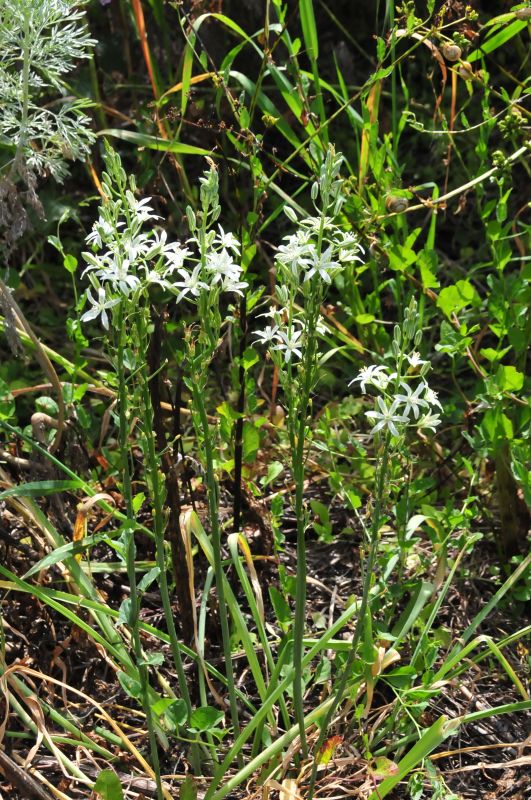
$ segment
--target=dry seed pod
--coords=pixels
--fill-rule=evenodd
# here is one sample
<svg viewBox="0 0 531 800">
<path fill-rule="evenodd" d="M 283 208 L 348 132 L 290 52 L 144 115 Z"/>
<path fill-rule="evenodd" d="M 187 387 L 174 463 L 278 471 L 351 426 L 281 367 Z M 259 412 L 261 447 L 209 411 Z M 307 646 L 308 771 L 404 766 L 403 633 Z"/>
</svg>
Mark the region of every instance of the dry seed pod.
<svg viewBox="0 0 531 800">
<path fill-rule="evenodd" d="M 462 52 L 461 48 L 457 45 L 453 43 L 446 43 L 442 46 L 441 51 L 444 57 L 449 61 L 453 62 L 457 61 L 461 58 Z"/>
<path fill-rule="evenodd" d="M 407 198 L 400 196 L 389 195 L 386 200 L 386 208 L 389 212 L 394 213 L 403 213 L 407 209 L 409 204 Z"/>
<path fill-rule="evenodd" d="M 526 20 L 531 19 L 531 7 L 526 7 L 524 8 L 517 9 L 515 12 L 514 11 L 516 19 L 521 20 Z"/>
<path fill-rule="evenodd" d="M 474 79 L 475 75 L 472 65 L 466 61 L 462 61 L 459 66 L 458 73 L 463 80 L 469 81 Z"/>
</svg>

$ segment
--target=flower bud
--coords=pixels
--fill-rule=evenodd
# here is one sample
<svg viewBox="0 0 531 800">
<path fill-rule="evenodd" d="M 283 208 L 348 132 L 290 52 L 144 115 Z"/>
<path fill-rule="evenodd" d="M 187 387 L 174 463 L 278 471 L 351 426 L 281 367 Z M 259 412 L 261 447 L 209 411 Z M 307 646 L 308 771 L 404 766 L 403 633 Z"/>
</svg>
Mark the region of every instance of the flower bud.
<svg viewBox="0 0 531 800">
<path fill-rule="evenodd" d="M 190 232 L 194 232 L 197 226 L 195 214 L 191 206 L 186 206 L 186 214 L 190 231 Z"/>
<path fill-rule="evenodd" d="M 294 223 L 298 223 L 297 215 L 292 207 L 288 205 L 285 205 L 283 209 L 286 215 L 290 221 Z"/>
<path fill-rule="evenodd" d="M 399 325 L 395 325 L 394 328 L 394 342 L 395 340 L 399 346 L 401 344 L 402 336 L 402 332 Z"/>
</svg>

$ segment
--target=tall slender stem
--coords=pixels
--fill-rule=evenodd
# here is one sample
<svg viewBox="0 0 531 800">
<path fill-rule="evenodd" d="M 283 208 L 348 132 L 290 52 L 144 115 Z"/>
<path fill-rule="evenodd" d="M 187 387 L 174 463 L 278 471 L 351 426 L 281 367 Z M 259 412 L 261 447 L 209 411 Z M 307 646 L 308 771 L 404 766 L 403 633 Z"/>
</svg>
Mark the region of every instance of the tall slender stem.
<svg viewBox="0 0 531 800">
<path fill-rule="evenodd" d="M 141 687 L 143 709 L 145 713 L 152 764 L 156 780 L 157 800 L 165 800 L 160 773 L 160 768 L 156 738 L 149 700 L 149 674 L 144 660 L 140 638 L 139 619 L 140 604 L 138 595 L 135 564 L 136 552 L 133 524 L 134 516 L 132 483 L 129 457 L 129 431 L 128 392 L 126 383 L 124 358 L 127 339 L 127 333 L 124 316 L 124 304 L 122 300 L 119 307 L 118 322 L 117 370 L 118 380 L 119 422 L 119 442 L 121 459 L 122 489 L 129 526 L 124 533 L 127 569 L 130 592 L 129 625 L 132 636 L 133 648 L 137 665 Z"/>
<path fill-rule="evenodd" d="M 293 692 L 295 715 L 299 728 L 302 754 L 305 759 L 308 753 L 304 719 L 303 692 L 303 667 L 304 647 L 303 643 L 305 622 L 306 600 L 306 573 L 307 569 L 306 554 L 306 517 L 304 509 L 304 449 L 308 408 L 313 381 L 313 375 L 315 343 L 315 336 L 310 335 L 304 361 L 304 383 L 297 418 L 292 426 L 292 469 L 295 486 L 295 511 L 297 527 L 297 549 L 296 590 L 294 624 L 293 662 L 295 672 Z"/>
<path fill-rule="evenodd" d="M 214 567 L 223 649 L 231 715 L 235 738 L 239 735 L 240 729 L 232 662 L 230 640 L 230 635 L 224 587 L 224 578 L 221 555 L 221 534 L 219 520 L 218 490 L 214 472 L 214 455 L 210 429 L 204 401 L 203 390 L 204 382 L 197 373 L 193 378 L 192 388 L 194 404 L 200 420 L 207 479 L 207 490 L 210 526 L 214 559 Z M 238 756 L 238 763 L 243 765 L 243 758 L 240 752 Z"/>
<path fill-rule="evenodd" d="M 372 575 L 378 550 L 379 530 L 381 523 L 386 482 L 389 465 L 391 435 L 388 430 L 386 434 L 376 489 L 375 506 L 370 535 L 370 544 L 363 582 L 362 598 L 350 650 L 340 678 L 337 684 L 332 702 L 320 727 L 320 733 L 315 748 L 316 754 L 320 751 L 324 743 L 330 723 L 344 694 L 357 654 L 357 648 L 366 623 L 367 614 L 370 613 L 370 592 Z M 312 800 L 317 776 L 318 760 L 315 757 L 313 766 L 308 794 L 308 800 Z"/>
<path fill-rule="evenodd" d="M 316 329 L 320 306 L 320 293 L 315 285 L 310 298 L 306 324 L 307 342 L 302 367 L 302 378 L 303 384 L 300 403 L 294 402 L 293 391 L 289 391 L 290 403 L 290 417 L 296 411 L 294 417 L 290 422 L 290 435 L 292 454 L 292 469 L 295 486 L 295 510 L 297 529 L 297 551 L 296 590 L 294 624 L 293 664 L 295 671 L 293 694 L 295 717 L 298 724 L 302 755 L 304 759 L 308 757 L 308 750 L 304 717 L 303 668 L 304 646 L 303 642 L 305 625 L 307 564 L 306 553 L 306 530 L 307 522 L 304 507 L 304 450 L 308 409 L 314 381 L 316 346 Z M 324 231 L 325 212 L 322 213 L 318 234 L 317 255 L 321 256 Z M 328 196 L 324 195 L 322 207 L 326 210 L 328 203 Z"/>
<path fill-rule="evenodd" d="M 168 630 L 173 661 L 176 669 L 181 695 L 186 704 L 188 719 L 192 713 L 192 708 L 183 661 L 180 643 L 178 639 L 169 592 L 167 576 L 164 535 L 165 522 L 164 517 L 164 496 L 153 430 L 154 426 L 154 417 L 149 386 L 149 375 L 146 361 L 144 359 L 140 373 L 143 410 L 145 453 L 147 472 L 152 495 L 153 518 L 156 552 L 156 561 L 159 572 L 158 579 L 166 625 Z M 147 334 L 144 316 L 147 311 L 143 308 L 138 315 L 139 342 L 146 345 Z M 196 773 L 200 773 L 200 760 L 197 745 L 193 744 L 191 751 L 193 765 Z"/>
</svg>

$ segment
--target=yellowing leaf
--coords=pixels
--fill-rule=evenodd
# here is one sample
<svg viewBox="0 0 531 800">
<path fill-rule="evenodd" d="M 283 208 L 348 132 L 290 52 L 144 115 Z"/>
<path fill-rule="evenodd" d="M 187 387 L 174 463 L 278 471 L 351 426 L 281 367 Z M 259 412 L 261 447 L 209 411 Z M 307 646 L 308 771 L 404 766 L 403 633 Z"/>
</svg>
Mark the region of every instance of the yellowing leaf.
<svg viewBox="0 0 531 800">
<path fill-rule="evenodd" d="M 338 747 L 343 743 L 343 736 L 334 736 L 327 739 L 317 756 L 317 764 L 326 766 L 333 757 Z"/>
</svg>

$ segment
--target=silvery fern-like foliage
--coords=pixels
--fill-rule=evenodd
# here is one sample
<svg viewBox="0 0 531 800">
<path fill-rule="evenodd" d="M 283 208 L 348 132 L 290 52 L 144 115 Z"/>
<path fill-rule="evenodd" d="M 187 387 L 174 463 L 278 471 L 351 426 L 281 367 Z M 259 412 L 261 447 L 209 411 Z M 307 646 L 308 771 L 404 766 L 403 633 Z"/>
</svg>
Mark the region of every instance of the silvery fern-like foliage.
<svg viewBox="0 0 531 800">
<path fill-rule="evenodd" d="M 30 205 L 39 212 L 40 206 L 36 192 L 37 177 L 45 175 L 61 182 L 68 173 L 67 160 L 85 158 L 93 139 L 89 118 L 84 114 L 88 101 L 67 98 L 64 79 L 80 59 L 89 58 L 94 44 L 84 22 L 83 2 L 75 0 L 1 0 L 0 5 L 0 157 L 0 226 L 5 227 L 8 246 L 28 227 L 25 206 Z"/>
</svg>

